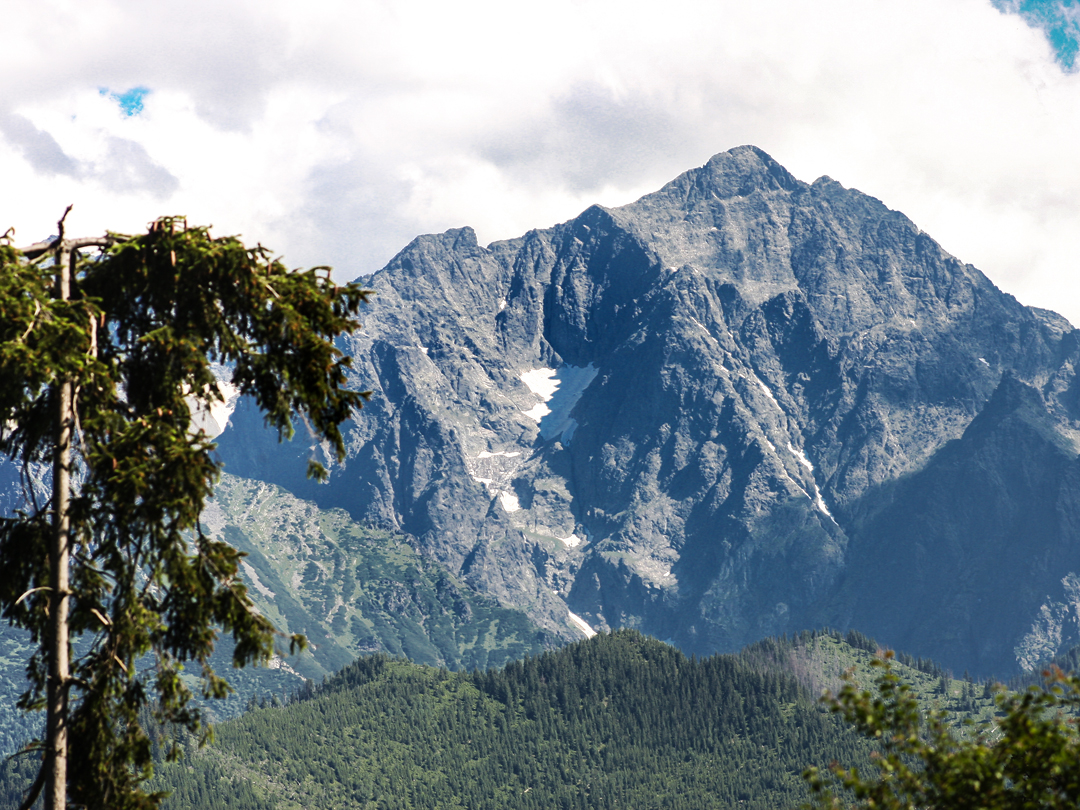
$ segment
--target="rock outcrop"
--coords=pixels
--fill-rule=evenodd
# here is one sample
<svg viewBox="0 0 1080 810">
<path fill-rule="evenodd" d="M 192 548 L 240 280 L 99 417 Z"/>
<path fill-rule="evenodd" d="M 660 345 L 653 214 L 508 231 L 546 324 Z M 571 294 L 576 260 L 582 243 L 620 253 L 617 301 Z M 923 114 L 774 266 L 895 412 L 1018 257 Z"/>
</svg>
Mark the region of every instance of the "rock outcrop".
<svg viewBox="0 0 1080 810">
<path fill-rule="evenodd" d="M 1080 336 L 1058 315 L 1022 306 L 882 202 L 825 178 L 806 185 L 757 148 L 740 146 L 634 203 L 613 210 L 595 206 L 568 223 L 483 247 L 468 227 L 417 238 L 366 283 L 379 293 L 360 331 L 342 345 L 354 357 L 356 385 L 375 390 L 372 402 L 348 430 L 349 457 L 322 487 L 304 481 L 296 458 L 319 449 L 278 444 L 242 403 L 221 440 L 230 473 L 276 482 L 321 505 L 409 535 L 417 547 L 480 590 L 568 638 L 591 628 L 635 627 L 697 653 L 730 650 L 767 635 L 820 626 L 852 627 L 960 670 L 1004 675 L 1033 652 L 1069 642 L 1067 578 L 1080 571 L 1080 403 L 1074 369 L 1080 357 Z"/>
</svg>

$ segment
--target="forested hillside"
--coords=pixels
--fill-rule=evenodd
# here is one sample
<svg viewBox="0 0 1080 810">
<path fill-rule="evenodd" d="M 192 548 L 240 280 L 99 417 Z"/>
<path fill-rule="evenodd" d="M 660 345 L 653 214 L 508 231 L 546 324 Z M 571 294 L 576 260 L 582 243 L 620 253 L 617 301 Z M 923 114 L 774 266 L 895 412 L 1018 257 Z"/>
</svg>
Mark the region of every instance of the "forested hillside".
<svg viewBox="0 0 1080 810">
<path fill-rule="evenodd" d="M 363 657 L 322 684 L 263 701 L 239 718 L 216 725 L 214 742 L 200 751 L 193 737 L 178 738 L 185 757 L 176 763 L 160 763 L 152 787 L 173 793 L 164 810 L 334 808 L 646 808 L 794 808 L 808 797 L 801 773 L 808 766 L 840 762 L 868 765 L 869 743 L 842 726 L 816 699 L 824 688 L 837 688 L 842 673 L 851 668 L 867 684 L 877 643 L 859 633 L 814 632 L 763 640 L 734 655 L 688 658 L 675 648 L 632 631 L 619 631 L 487 671 L 457 672 L 417 665 L 381 654 Z M 989 718 L 993 711 L 989 685 L 953 679 L 935 663 L 899 654 L 896 666 L 925 705 L 946 708 L 960 717 Z M 0 809 L 13 810 L 36 771 L 36 762 L 24 757 L 0 771 Z"/>
<path fill-rule="evenodd" d="M 239 720 L 218 726 L 215 747 L 161 770 L 156 784 L 175 792 L 167 808 L 412 807 L 530 808 L 567 807 L 793 807 L 806 796 L 800 773 L 810 763 L 858 759 L 866 754 L 862 741 L 839 727 L 808 691 L 765 654 L 688 659 L 676 649 L 633 632 L 621 632 L 483 673 L 455 674 L 376 656 L 359 660 L 308 698 L 281 709 L 255 710 Z M 836 667 L 850 663 L 848 649 Z M 772 652 L 793 649 L 793 645 L 779 645 Z"/>
<path fill-rule="evenodd" d="M 861 741 L 839 727 L 790 674 L 759 670 L 735 655 L 693 660 L 671 647 L 628 630 L 483 673 L 457 674 L 376 656 L 359 660 L 310 697 L 281 709 L 258 710 L 218 727 L 215 745 L 184 763 L 162 767 L 156 785 L 175 791 L 166 808 L 410 807 L 531 808 L 569 807 L 770 808 L 795 805 L 806 796 L 800 775 L 806 764 L 861 757 Z"/>
</svg>

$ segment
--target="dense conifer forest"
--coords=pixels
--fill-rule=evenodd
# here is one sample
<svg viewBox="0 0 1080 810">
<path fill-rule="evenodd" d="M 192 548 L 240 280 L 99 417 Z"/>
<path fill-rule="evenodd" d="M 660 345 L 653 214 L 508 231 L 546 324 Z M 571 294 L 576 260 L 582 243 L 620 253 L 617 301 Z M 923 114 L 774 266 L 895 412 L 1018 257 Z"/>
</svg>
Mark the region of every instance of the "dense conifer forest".
<svg viewBox="0 0 1080 810">
<path fill-rule="evenodd" d="M 810 797 L 801 775 L 808 765 L 868 764 L 870 745 L 831 715 L 817 699 L 825 688 L 837 688 L 840 674 L 852 666 L 864 673 L 878 646 L 860 633 L 813 632 L 759 642 L 734 655 L 689 658 L 675 648 L 632 631 L 620 631 L 485 671 L 453 672 L 380 655 L 364 656 L 320 685 L 309 683 L 289 695 L 269 695 L 250 701 L 245 715 L 216 725 L 214 742 L 201 750 L 193 736 L 176 737 L 184 756 L 177 762 L 162 761 L 169 740 L 158 739 L 158 766 L 151 788 L 170 792 L 164 810 L 285 810 L 347 807 L 379 809 L 628 808 L 795 808 Z M 993 712 L 989 692 L 969 680 L 954 680 L 931 661 L 900 655 L 897 665 L 927 704 L 975 717 Z M 36 761 L 26 755 L 8 763 L 0 775 L 0 809 L 15 808 L 36 771 Z"/>
<path fill-rule="evenodd" d="M 255 709 L 239 720 L 219 725 L 213 747 L 160 770 L 155 785 L 174 792 L 164 807 L 176 810 L 227 806 L 232 809 L 305 807 L 436 808 L 759 808 L 794 807 L 808 796 L 800 774 L 807 765 L 861 759 L 867 754 L 864 742 L 840 726 L 791 675 L 739 656 L 721 655 L 695 660 L 660 642 L 627 630 L 480 673 L 456 674 L 377 656 L 361 659 L 309 695 L 281 709 Z"/>
</svg>

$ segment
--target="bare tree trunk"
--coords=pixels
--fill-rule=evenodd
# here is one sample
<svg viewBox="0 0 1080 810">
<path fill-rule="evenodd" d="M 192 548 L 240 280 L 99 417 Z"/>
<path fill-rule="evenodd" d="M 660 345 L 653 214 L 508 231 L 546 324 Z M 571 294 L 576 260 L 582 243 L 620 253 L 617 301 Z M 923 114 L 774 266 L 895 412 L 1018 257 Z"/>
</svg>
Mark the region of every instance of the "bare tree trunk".
<svg viewBox="0 0 1080 810">
<path fill-rule="evenodd" d="M 69 498 L 73 420 L 73 388 L 70 379 L 58 385 L 57 396 L 55 451 L 53 467 L 53 539 L 50 551 L 50 616 L 51 628 L 47 698 L 47 751 L 46 810 L 66 810 L 66 797 L 68 748 L 68 680 L 70 676 L 68 615 L 70 536 Z M 66 301 L 70 295 L 71 250 L 63 245 L 58 254 L 57 297 Z"/>
</svg>

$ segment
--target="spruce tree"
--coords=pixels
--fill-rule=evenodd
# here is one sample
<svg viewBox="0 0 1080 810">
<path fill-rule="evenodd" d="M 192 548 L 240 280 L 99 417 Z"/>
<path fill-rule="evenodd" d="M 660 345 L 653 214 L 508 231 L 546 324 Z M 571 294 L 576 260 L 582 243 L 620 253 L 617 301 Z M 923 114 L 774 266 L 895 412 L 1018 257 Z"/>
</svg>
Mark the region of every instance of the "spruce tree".
<svg viewBox="0 0 1080 810">
<path fill-rule="evenodd" d="M 348 361 L 334 345 L 334 338 L 357 328 L 356 314 L 369 293 L 356 285 L 337 286 L 325 267 L 293 273 L 261 245 L 250 249 L 235 237 L 212 238 L 207 228 L 189 228 L 182 217 L 155 220 L 145 235 L 67 239 L 61 217 L 58 237 L 20 250 L 11 245 L 10 231 L 0 242 L 0 451 L 21 467 L 27 501 L 18 513 L 0 521 L 0 610 L 9 622 L 28 630 L 37 649 L 27 668 L 29 687 L 20 702 L 21 709 L 47 711 L 46 739 L 37 744 L 43 764 L 28 801 L 45 788 L 48 810 L 72 803 L 89 807 L 150 808 L 161 798 L 139 788 L 151 771 L 151 743 L 140 712 L 150 705 L 155 722 L 173 723 L 197 732 L 202 719 L 180 674 L 186 663 L 200 673 L 205 697 L 223 697 L 229 686 L 208 664 L 219 630 L 233 635 L 235 665 L 265 662 L 274 651 L 275 628 L 256 612 L 238 573 L 240 552 L 203 533 L 198 520 L 220 470 L 209 436 L 199 428 L 198 414 L 224 399 L 211 364 L 231 368 L 231 384 L 255 401 L 281 437 L 291 436 L 297 417 L 334 458 L 345 456 L 339 424 L 353 414 L 367 395 L 346 388 Z M 312 458 L 308 475 L 325 478 L 323 464 Z M 51 476 L 51 498 L 34 484 Z M 88 637 L 72 658 L 72 638 Z"/>
</svg>

